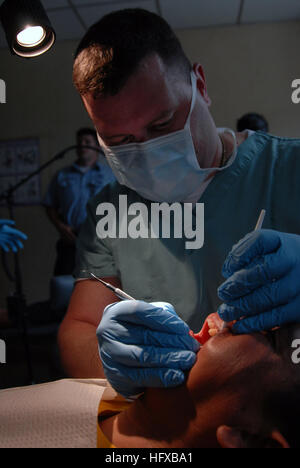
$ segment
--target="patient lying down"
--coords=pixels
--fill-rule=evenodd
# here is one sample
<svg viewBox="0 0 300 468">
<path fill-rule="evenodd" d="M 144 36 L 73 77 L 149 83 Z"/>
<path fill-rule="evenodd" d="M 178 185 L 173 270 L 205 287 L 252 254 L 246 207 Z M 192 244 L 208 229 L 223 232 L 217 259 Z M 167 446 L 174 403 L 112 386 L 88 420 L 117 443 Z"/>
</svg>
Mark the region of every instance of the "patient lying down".
<svg viewBox="0 0 300 468">
<path fill-rule="evenodd" d="M 289 357 L 278 345 L 285 334 L 286 342 L 285 352 L 292 343 L 288 338 L 290 330 L 284 329 L 269 333 L 237 336 L 232 334 L 229 328 L 221 331 L 216 316 L 210 316 L 211 337 L 199 351 L 196 363 L 188 375 L 185 384 L 173 389 L 149 389 L 136 402 L 129 404 L 119 398 L 111 398 L 109 402 L 103 398 L 100 407 L 98 434 L 98 447 L 141 448 L 208 448 L 229 447 L 233 448 L 280 447 L 299 447 L 297 427 L 300 415 L 300 373 Z M 10 424 L 11 437 L 3 441 L 4 425 L 10 422 L 2 418 L 2 410 L 7 403 L 14 406 L 13 411 L 22 414 L 20 400 L 21 392 L 31 392 L 27 389 L 14 389 L 0 392 L 0 422 L 1 432 L 0 447 L 4 445 L 13 447 L 22 446 L 22 431 L 29 433 L 33 426 L 19 418 L 15 420 L 15 438 Z M 76 417 L 76 395 L 69 389 L 69 403 L 64 402 L 64 410 L 61 408 L 62 429 L 56 424 L 56 440 L 62 439 L 66 432 L 66 415 L 70 414 L 68 405 L 72 407 L 71 413 Z M 53 438 L 46 436 L 44 443 L 37 434 L 36 443 L 31 435 L 29 446 L 54 446 Z M 78 407 L 82 407 L 81 401 L 91 385 L 97 385 L 97 381 L 78 381 L 83 385 L 81 394 L 77 396 Z M 36 395 L 48 388 L 47 400 L 51 401 L 51 393 L 60 382 L 38 386 L 35 390 Z M 85 427 L 88 427 L 87 414 L 82 410 L 78 412 L 77 423 L 69 418 L 70 424 L 74 424 L 74 431 L 81 426 L 82 419 L 85 418 Z M 55 397 L 48 412 L 42 416 L 48 420 L 49 431 L 55 411 Z M 90 409 L 90 428 L 96 427 L 97 410 L 94 402 Z M 75 435 L 73 444 L 65 439 L 66 446 L 80 445 L 80 438 Z M 39 399 L 35 398 L 31 405 L 38 412 Z M 105 382 L 100 381 L 103 388 L 102 393 L 95 394 L 99 402 L 104 390 Z M 89 445 L 82 439 L 82 446 Z M 94 444 L 93 436 L 90 445 Z M 58 446 L 64 445 L 58 442 Z"/>
<path fill-rule="evenodd" d="M 290 359 L 277 352 L 280 335 L 289 336 L 284 329 L 264 334 L 259 333 L 251 335 L 233 335 L 229 328 L 221 331 L 218 315 L 209 316 L 211 337 L 198 353 L 196 364 L 190 372 L 185 384 L 174 389 L 150 389 L 136 402 L 125 411 L 100 422 L 101 429 L 114 446 L 119 447 L 193 448 L 242 447 L 299 447 L 299 436 L 297 429 L 300 413 L 300 385 L 299 372 Z M 287 340 L 287 348 L 292 341 Z"/>
</svg>

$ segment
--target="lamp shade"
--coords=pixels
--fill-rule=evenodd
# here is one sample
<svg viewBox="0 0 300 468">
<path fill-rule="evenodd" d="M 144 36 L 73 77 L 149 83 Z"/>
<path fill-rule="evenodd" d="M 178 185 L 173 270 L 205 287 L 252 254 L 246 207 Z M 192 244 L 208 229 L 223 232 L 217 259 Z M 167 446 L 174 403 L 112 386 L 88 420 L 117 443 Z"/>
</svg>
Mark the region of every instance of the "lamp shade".
<svg viewBox="0 0 300 468">
<path fill-rule="evenodd" d="M 45 10 L 43 6 L 39 0 L 5 0 L 0 8 L 0 17 L 11 52 L 20 56 L 29 58 L 41 55 L 51 48 L 55 41 L 55 33 Z"/>
</svg>

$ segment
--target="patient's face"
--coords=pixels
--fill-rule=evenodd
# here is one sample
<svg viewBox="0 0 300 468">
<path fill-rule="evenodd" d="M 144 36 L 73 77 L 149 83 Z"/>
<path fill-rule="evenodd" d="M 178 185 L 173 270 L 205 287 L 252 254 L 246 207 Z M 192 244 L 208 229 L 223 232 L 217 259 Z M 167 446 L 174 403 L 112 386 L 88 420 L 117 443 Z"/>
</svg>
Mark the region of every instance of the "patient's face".
<svg viewBox="0 0 300 468">
<path fill-rule="evenodd" d="M 249 411 L 258 410 L 263 400 L 264 392 L 269 390 L 274 385 L 282 367 L 282 358 L 274 350 L 271 333 L 266 334 L 258 333 L 251 335 L 233 335 L 229 327 L 218 332 L 205 343 L 198 353 L 197 362 L 188 376 L 187 385 L 192 394 L 197 406 L 201 407 L 201 411 L 206 408 L 207 412 L 216 419 L 218 411 L 221 419 L 225 417 L 232 418 L 229 422 L 234 423 L 234 408 L 238 409 L 241 404 L 248 406 Z"/>
<path fill-rule="evenodd" d="M 194 378 L 199 378 L 202 380 L 204 375 L 209 379 L 227 379 L 247 369 L 251 369 L 256 366 L 273 362 L 279 358 L 272 345 L 271 334 L 266 334 L 258 333 L 250 335 L 234 335 L 229 327 L 222 330 L 220 330 L 204 344 L 200 350 L 197 357 L 197 362 L 192 371 Z"/>
<path fill-rule="evenodd" d="M 184 437 L 185 443 L 190 447 L 219 447 L 216 433 L 218 428 L 226 426 L 245 429 L 251 434 L 262 433 L 268 435 L 269 423 L 264 417 L 264 410 L 265 404 L 274 389 L 279 389 L 284 379 L 289 378 L 285 359 L 275 349 L 275 338 L 274 333 L 258 333 L 250 335 L 234 335 L 229 327 L 220 331 L 221 322 L 215 314 L 215 320 L 210 328 L 214 330 L 214 336 L 208 339 L 198 353 L 196 363 L 188 374 L 186 384 L 172 389 L 149 389 L 141 401 L 151 408 L 160 408 L 162 413 L 166 412 L 168 429 L 174 435 L 174 428 L 179 441 Z M 180 426 L 179 421 L 183 421 Z"/>
</svg>

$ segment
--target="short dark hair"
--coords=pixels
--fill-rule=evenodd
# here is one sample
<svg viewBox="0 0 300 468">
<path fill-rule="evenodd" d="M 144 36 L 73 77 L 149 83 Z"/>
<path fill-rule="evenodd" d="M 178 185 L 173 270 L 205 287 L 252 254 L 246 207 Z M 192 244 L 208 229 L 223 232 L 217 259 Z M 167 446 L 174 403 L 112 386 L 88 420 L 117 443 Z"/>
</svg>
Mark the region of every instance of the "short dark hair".
<svg viewBox="0 0 300 468">
<path fill-rule="evenodd" d="M 272 386 L 266 391 L 264 400 L 263 413 L 265 420 L 269 421 L 273 427 L 280 431 L 292 448 L 300 448 L 300 433 L 299 429 L 300 411 L 300 369 L 299 364 L 294 364 L 291 357 L 291 344 L 294 339 L 299 337 L 300 331 L 299 324 L 294 323 L 283 326 L 278 329 L 271 332 L 273 346 L 280 359 L 276 363 L 275 368 L 271 369 L 273 380 Z"/>
<path fill-rule="evenodd" d="M 77 140 L 81 138 L 81 137 L 85 135 L 89 135 L 93 136 L 96 141 L 98 141 L 97 136 L 96 130 L 92 128 L 86 127 L 84 127 L 77 130 L 76 135 Z"/>
<path fill-rule="evenodd" d="M 261 131 L 268 132 L 269 130 L 269 125 L 267 121 L 264 116 L 261 115 L 256 113 L 248 113 L 244 115 L 237 121 L 237 132 L 241 132 L 247 129 L 255 131 Z"/>
<path fill-rule="evenodd" d="M 300 407 L 300 391 L 299 378 L 295 379 L 290 373 L 290 381 L 283 388 L 275 389 L 268 394 L 265 400 L 265 404 L 263 409 L 263 413 L 266 419 L 273 424 L 274 427 L 281 432 L 281 434 L 285 437 L 291 448 L 300 448 L 300 433 L 299 429 Z"/>
<path fill-rule="evenodd" d="M 106 15 L 91 27 L 81 41 L 76 51 L 73 72 L 73 83 L 81 95 L 92 93 L 94 97 L 116 95 L 125 84 L 129 77 L 135 72 L 142 60 L 156 53 L 167 65 L 176 66 L 185 73 L 188 78 L 191 68 L 191 64 L 184 52 L 178 39 L 168 23 L 158 15 L 146 10 L 137 8 L 120 10 Z"/>
</svg>

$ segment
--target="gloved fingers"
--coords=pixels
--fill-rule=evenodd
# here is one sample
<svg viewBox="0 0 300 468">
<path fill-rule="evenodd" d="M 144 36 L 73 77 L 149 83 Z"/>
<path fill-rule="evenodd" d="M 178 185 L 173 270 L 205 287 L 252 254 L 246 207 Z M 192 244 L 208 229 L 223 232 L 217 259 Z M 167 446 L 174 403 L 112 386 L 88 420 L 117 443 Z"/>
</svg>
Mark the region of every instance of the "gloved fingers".
<svg viewBox="0 0 300 468">
<path fill-rule="evenodd" d="M 0 228 L 5 225 L 15 225 L 15 221 L 7 219 L 0 219 Z"/>
<path fill-rule="evenodd" d="M 219 309 L 219 314 L 223 321 L 229 322 L 238 319 L 243 316 L 249 316 L 268 311 L 274 308 L 287 303 L 290 301 L 300 293 L 300 283 L 297 289 L 293 279 L 293 274 L 290 274 L 277 280 L 266 284 L 258 288 L 251 293 L 235 300 L 230 301 L 225 304 L 222 304 Z"/>
<path fill-rule="evenodd" d="M 219 287 L 218 292 L 219 297 L 222 301 L 227 302 L 237 299 L 252 292 L 253 291 L 269 282 L 271 282 L 288 275 L 295 265 L 295 257 L 286 255 L 283 248 L 280 248 L 277 253 L 268 254 L 263 258 L 255 260 L 249 267 L 236 272 L 230 277 Z"/>
<path fill-rule="evenodd" d="M 155 330 L 172 334 L 186 334 L 189 332 L 189 328 L 187 324 L 179 318 L 175 312 L 173 307 L 169 304 L 164 307 L 157 307 L 155 304 L 147 303 L 143 301 L 133 301 L 132 300 L 115 303 L 106 307 L 104 311 L 102 320 L 100 324 L 100 329 L 109 328 L 112 321 L 118 322 L 131 323 L 137 325 L 141 325 L 152 330 Z"/>
<path fill-rule="evenodd" d="M 281 245 L 281 239 L 278 232 L 270 230 L 261 230 L 259 231 L 254 231 L 246 236 L 237 244 L 233 248 L 229 254 L 223 266 L 222 273 L 225 278 L 229 277 L 237 271 L 242 269 L 251 263 L 254 259 L 277 251 Z"/>
<path fill-rule="evenodd" d="M 13 253 L 17 253 L 18 250 L 16 246 L 13 242 L 8 243 L 10 244 L 10 247 Z"/>
<path fill-rule="evenodd" d="M 97 330 L 97 335 L 99 338 L 100 345 L 108 339 L 114 340 L 118 340 L 123 343 L 129 345 L 143 345 L 159 347 L 174 348 L 196 352 L 199 350 L 200 346 L 198 342 L 192 337 L 188 333 L 179 335 L 170 334 L 148 329 L 141 326 L 130 325 L 129 327 L 122 322 L 111 324 L 110 328 L 103 328 L 99 334 Z"/>
<path fill-rule="evenodd" d="M 23 243 L 18 239 L 15 239 L 15 244 L 16 242 L 19 249 L 23 249 L 24 247 Z"/>
<path fill-rule="evenodd" d="M 10 250 L 9 247 L 7 243 L 1 239 L 0 241 L 0 245 L 7 254 Z"/>
<path fill-rule="evenodd" d="M 15 250 L 12 251 L 17 252 L 19 250 L 23 249 L 24 247 L 21 241 L 20 240 L 15 238 L 15 239 L 12 240 L 12 243 Z"/>
<path fill-rule="evenodd" d="M 293 301 L 287 304 L 283 305 L 261 314 L 252 317 L 248 317 L 239 321 L 233 325 L 232 331 L 237 334 L 245 334 L 252 333 L 260 331 L 265 331 L 290 323 L 299 322 L 300 296 L 297 296 Z"/>
<path fill-rule="evenodd" d="M 180 369 L 185 370 L 192 367 L 196 360 L 196 352 L 173 348 L 166 348 L 147 346 L 126 345 L 122 343 L 113 341 L 113 345 L 106 341 L 104 345 L 100 346 L 100 355 L 105 368 L 108 362 L 114 363 L 117 368 L 120 364 L 129 367 L 166 367 L 174 369 Z"/>
<path fill-rule="evenodd" d="M 147 387 L 158 388 L 170 388 L 178 386 L 184 383 L 185 379 L 185 375 L 183 371 L 174 369 L 164 368 L 133 368 L 129 369 L 121 367 L 116 373 L 116 369 L 112 368 L 106 374 L 107 377 L 110 383 L 115 390 L 126 398 L 143 392 Z"/>
<path fill-rule="evenodd" d="M 12 250 L 15 254 L 17 251 L 17 247 L 16 247 L 14 242 L 11 238 L 10 236 L 5 235 L 1 235 L 1 240 L 6 246 L 8 250 L 3 249 L 7 252 L 8 252 Z"/>
<path fill-rule="evenodd" d="M 20 240 L 15 238 L 13 238 L 9 235 L 5 234 L 2 234 L 1 237 L 2 241 L 3 239 L 7 246 L 8 245 L 11 250 L 15 253 L 19 250 L 17 249 L 23 249 L 24 247 Z"/>
<path fill-rule="evenodd" d="M 2 232 L 5 233 L 12 235 L 11 236 L 25 240 L 29 239 L 28 238 L 27 235 L 20 231 L 16 229 L 6 225 L 4 225 L 2 229 Z"/>
</svg>

